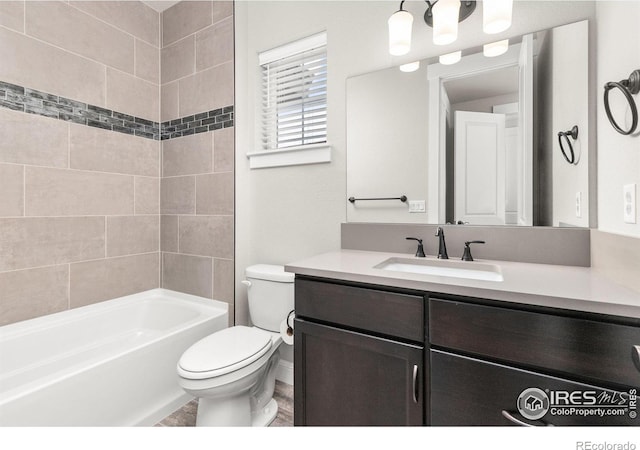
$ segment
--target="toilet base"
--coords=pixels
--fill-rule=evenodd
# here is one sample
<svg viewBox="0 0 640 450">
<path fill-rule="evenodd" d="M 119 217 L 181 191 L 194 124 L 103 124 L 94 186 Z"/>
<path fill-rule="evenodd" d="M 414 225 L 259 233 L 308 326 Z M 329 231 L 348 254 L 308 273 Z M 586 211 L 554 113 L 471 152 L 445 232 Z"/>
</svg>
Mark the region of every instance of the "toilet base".
<svg viewBox="0 0 640 450">
<path fill-rule="evenodd" d="M 277 416 L 278 408 L 277 402 L 272 398 L 266 406 L 260 410 L 256 411 L 251 414 L 251 427 L 265 427 L 270 425 Z"/>
</svg>

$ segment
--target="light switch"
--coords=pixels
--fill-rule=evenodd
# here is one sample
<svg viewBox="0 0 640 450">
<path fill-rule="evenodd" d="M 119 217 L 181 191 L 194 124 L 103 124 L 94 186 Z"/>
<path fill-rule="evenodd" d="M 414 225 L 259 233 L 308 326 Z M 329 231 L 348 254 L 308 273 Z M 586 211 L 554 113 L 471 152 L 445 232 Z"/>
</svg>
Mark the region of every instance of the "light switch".
<svg viewBox="0 0 640 450">
<path fill-rule="evenodd" d="M 424 200 L 410 200 L 409 203 L 409 212 L 412 213 L 422 213 L 426 212 L 426 201 Z"/>
<path fill-rule="evenodd" d="M 623 207 L 624 221 L 625 223 L 634 224 L 636 223 L 636 183 L 624 185 L 623 190 Z"/>
</svg>

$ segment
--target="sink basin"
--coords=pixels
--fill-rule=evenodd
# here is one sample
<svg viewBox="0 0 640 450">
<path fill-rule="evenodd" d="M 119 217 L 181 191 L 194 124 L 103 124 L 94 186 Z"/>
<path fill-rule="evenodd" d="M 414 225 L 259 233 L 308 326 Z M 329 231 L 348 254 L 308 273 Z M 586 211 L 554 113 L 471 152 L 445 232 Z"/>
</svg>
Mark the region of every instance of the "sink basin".
<svg viewBox="0 0 640 450">
<path fill-rule="evenodd" d="M 504 279 L 498 265 L 468 261 L 442 260 L 410 258 L 402 258 L 394 257 L 388 259 L 377 265 L 373 268 L 391 271 L 457 278 L 500 282 Z"/>
</svg>

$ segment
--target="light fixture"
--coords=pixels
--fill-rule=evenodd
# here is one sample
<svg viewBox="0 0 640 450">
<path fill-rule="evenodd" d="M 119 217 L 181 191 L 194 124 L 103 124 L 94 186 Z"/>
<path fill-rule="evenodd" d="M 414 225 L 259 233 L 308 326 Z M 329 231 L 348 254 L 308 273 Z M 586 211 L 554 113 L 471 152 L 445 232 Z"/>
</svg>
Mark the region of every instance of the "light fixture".
<svg viewBox="0 0 640 450">
<path fill-rule="evenodd" d="M 458 20 L 460 8 L 460 0 L 438 0 L 434 5 L 432 10 L 433 16 L 433 42 L 437 45 L 446 45 L 452 43 L 457 39 L 458 29 Z"/>
<path fill-rule="evenodd" d="M 493 57 L 498 56 L 504 54 L 508 50 L 509 44 L 509 39 L 498 41 L 491 43 L 483 45 L 483 52 L 484 56 L 489 57 Z"/>
<path fill-rule="evenodd" d="M 400 71 L 405 72 L 413 72 L 419 69 L 420 65 L 420 61 L 415 61 L 410 63 L 404 64 L 399 66 Z"/>
<path fill-rule="evenodd" d="M 460 61 L 461 59 L 461 51 L 457 51 L 455 52 L 454 52 L 442 55 L 439 56 L 439 62 L 444 65 L 451 65 L 456 63 Z"/>
<path fill-rule="evenodd" d="M 488 34 L 495 34 L 507 30 L 511 25 L 512 16 L 513 0 L 483 0 L 483 31 Z"/>
<path fill-rule="evenodd" d="M 410 51 L 411 43 L 411 37 L 413 17 L 408 11 L 401 9 L 403 8 L 404 0 L 400 3 L 400 9 L 393 14 L 388 20 L 389 40 L 389 51 L 391 55 L 398 56 L 406 54 Z"/>
</svg>

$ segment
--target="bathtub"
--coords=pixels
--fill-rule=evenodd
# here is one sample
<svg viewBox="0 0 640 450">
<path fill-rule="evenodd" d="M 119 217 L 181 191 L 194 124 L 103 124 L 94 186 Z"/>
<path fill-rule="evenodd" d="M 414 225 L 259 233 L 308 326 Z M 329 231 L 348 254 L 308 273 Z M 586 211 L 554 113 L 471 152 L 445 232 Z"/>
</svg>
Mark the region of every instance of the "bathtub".
<svg viewBox="0 0 640 450">
<path fill-rule="evenodd" d="M 161 289 L 156 289 L 133 295 L 0 327 L 0 426 L 146 426 L 155 424 L 191 399 L 178 385 L 176 367 L 179 357 L 190 345 L 207 335 L 227 327 L 228 307 L 226 303 Z"/>
</svg>

